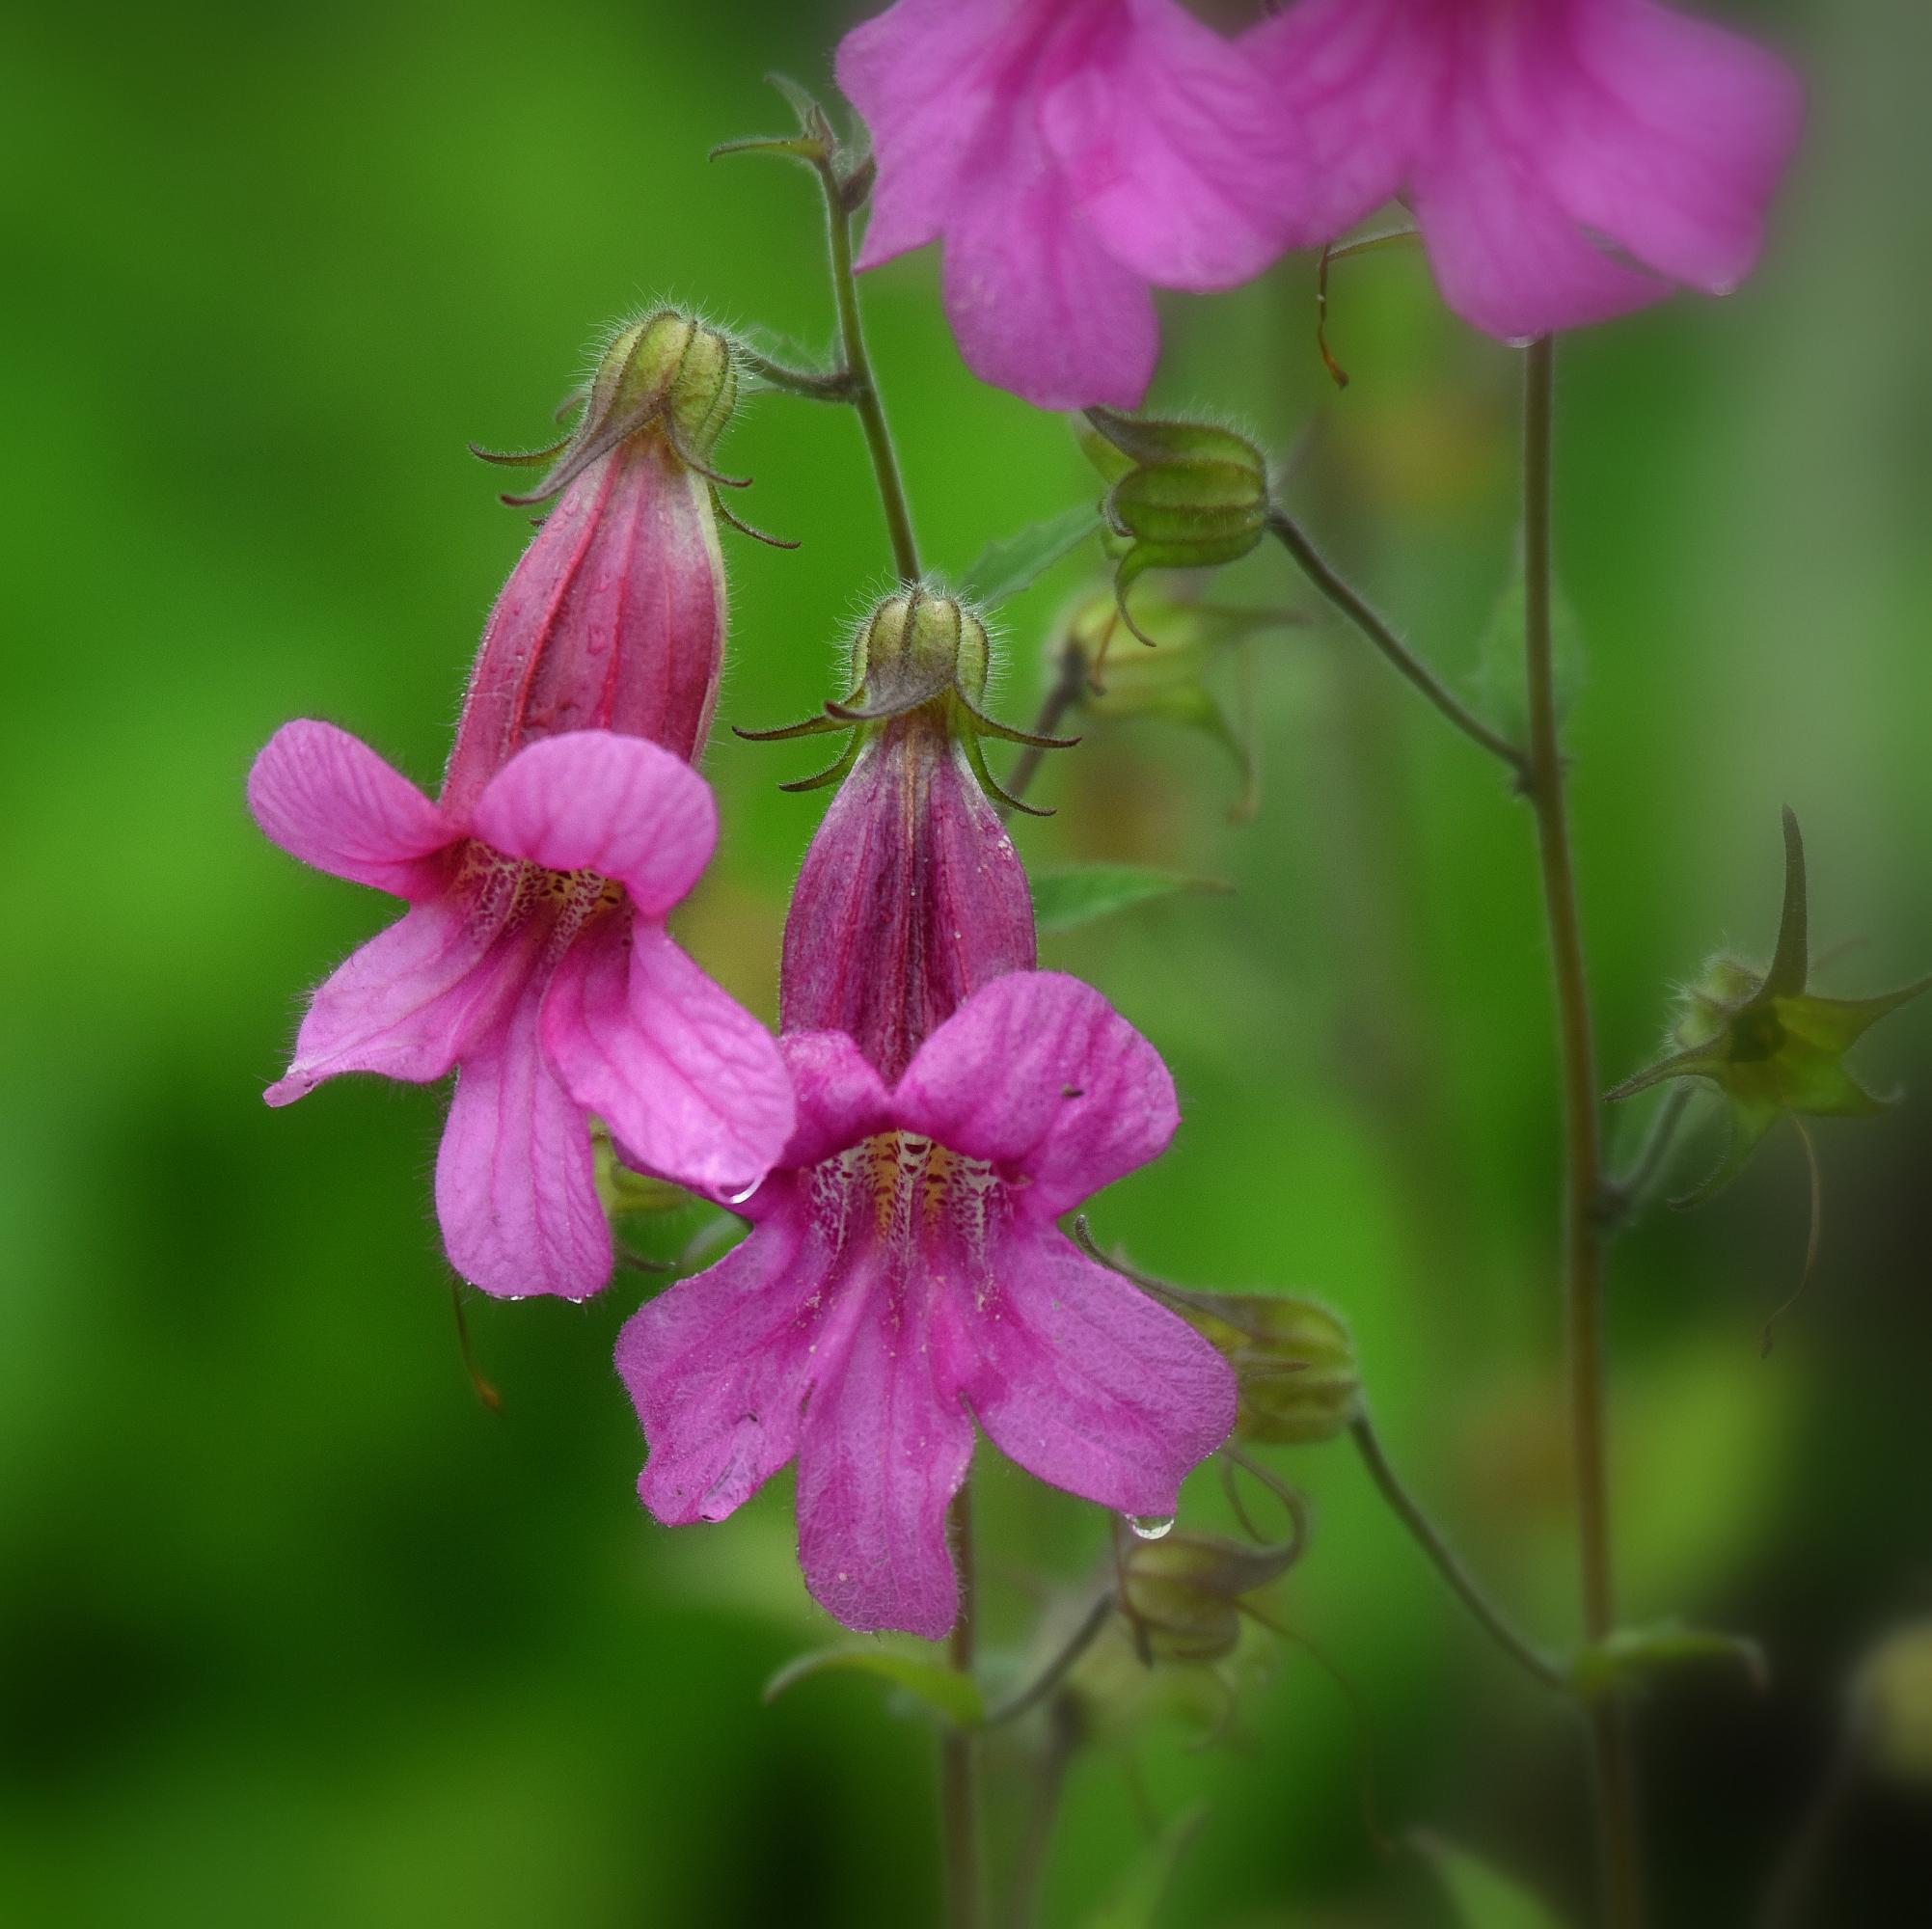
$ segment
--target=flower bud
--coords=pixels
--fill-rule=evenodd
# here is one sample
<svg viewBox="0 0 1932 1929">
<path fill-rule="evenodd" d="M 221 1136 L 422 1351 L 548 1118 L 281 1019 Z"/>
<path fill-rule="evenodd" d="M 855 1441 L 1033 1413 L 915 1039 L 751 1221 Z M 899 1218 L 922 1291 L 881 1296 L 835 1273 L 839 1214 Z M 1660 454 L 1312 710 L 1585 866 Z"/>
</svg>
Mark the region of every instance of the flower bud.
<svg viewBox="0 0 1932 1929">
<path fill-rule="evenodd" d="M 1855 1692 L 1855 1715 L 1861 1724 L 1864 1742 L 1877 1765 L 1899 1780 L 1932 1787 L 1932 1622 L 1922 1620 L 1894 1630 L 1867 1656 L 1859 1672 Z"/>
<path fill-rule="evenodd" d="M 501 460 L 556 461 L 539 488 L 510 503 L 556 502 L 492 610 L 472 674 L 445 783 L 445 804 L 466 810 L 501 764 L 531 742 L 565 732 L 600 728 L 649 739 L 691 761 L 702 747 L 716 700 L 726 623 L 725 586 L 717 532 L 717 476 L 705 465 L 736 399 L 737 378 L 728 340 L 687 315 L 665 310 L 621 329 L 602 357 L 574 433 L 557 448 Z"/>
<path fill-rule="evenodd" d="M 1182 1532 L 1155 1541 L 1137 1542 L 1123 1558 L 1121 1565 L 1121 1608 L 1133 1630 L 1143 1659 L 1197 1663 L 1217 1661 L 1233 1652 L 1240 1639 L 1242 1607 L 1284 1573 L 1299 1552 L 1298 1541 L 1276 1547 L 1256 1547 L 1206 1533 Z"/>
<path fill-rule="evenodd" d="M 1335 1314 L 1312 1299 L 1292 1295 L 1191 1293 L 1179 1310 L 1227 1357 L 1237 1372 L 1239 1396 L 1237 1438 L 1270 1445 L 1313 1444 L 1334 1438 L 1346 1429 L 1359 1412 L 1360 1378 L 1348 1329 Z"/>
<path fill-rule="evenodd" d="M 1172 421 L 1146 421 L 1102 408 L 1086 411 L 1092 429 L 1130 465 L 1111 482 L 1102 505 L 1109 527 L 1127 545 L 1116 566 L 1115 588 L 1123 618 L 1143 641 L 1151 640 L 1129 614 L 1125 599 L 1133 581 L 1150 568 L 1203 568 L 1233 562 L 1254 550 L 1266 530 L 1271 503 L 1265 458 L 1251 442 L 1231 430 L 1208 424 Z"/>
<path fill-rule="evenodd" d="M 1058 744 L 995 723 L 981 711 L 991 647 L 984 622 L 956 600 L 915 586 L 884 599 L 861 628 L 853 647 L 855 693 L 818 718 L 776 731 L 740 733 L 765 740 L 849 730 L 848 749 L 829 771 L 787 788 L 801 789 L 843 779 L 804 860 L 787 917 L 780 982 L 781 1028 L 847 1031 L 889 1084 L 925 1038 L 980 986 L 1008 971 L 1032 968 L 1036 958 L 1032 908 L 1025 874 L 993 801 L 979 738 L 986 734 L 1045 746 Z"/>
</svg>

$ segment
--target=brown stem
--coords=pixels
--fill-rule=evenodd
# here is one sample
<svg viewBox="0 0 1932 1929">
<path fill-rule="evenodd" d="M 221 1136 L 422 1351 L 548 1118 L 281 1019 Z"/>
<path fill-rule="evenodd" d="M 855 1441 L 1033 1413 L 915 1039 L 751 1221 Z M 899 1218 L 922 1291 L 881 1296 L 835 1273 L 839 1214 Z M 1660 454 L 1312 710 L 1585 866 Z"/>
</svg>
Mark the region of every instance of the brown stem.
<svg viewBox="0 0 1932 1929">
<path fill-rule="evenodd" d="M 1569 829 L 1555 686 L 1552 628 L 1554 343 L 1545 336 L 1526 350 L 1523 451 L 1526 663 L 1530 737 L 1524 790 L 1534 807 L 1559 1024 L 1564 1123 L 1564 1275 L 1573 1466 L 1578 1518 L 1580 1576 L 1585 1634 L 1592 1644 L 1607 1639 L 1617 1625 L 1607 1434 L 1602 1149 L 1592 1019 Z M 1624 1707 L 1607 1695 L 1587 1705 L 1604 1876 L 1605 1915 L 1614 1929 L 1639 1929 L 1643 1919 L 1642 1882 L 1628 1731 Z"/>
<path fill-rule="evenodd" d="M 1039 737 L 1055 737 L 1066 714 L 1082 695 L 1087 674 L 1085 659 L 1077 641 L 1070 637 L 1063 646 L 1058 662 L 1055 679 L 1046 694 L 1030 734 Z M 1004 787 L 1007 797 L 1016 802 L 1022 798 L 1038 771 L 1047 751 L 1045 746 L 1027 745 L 1016 760 Z"/>
</svg>

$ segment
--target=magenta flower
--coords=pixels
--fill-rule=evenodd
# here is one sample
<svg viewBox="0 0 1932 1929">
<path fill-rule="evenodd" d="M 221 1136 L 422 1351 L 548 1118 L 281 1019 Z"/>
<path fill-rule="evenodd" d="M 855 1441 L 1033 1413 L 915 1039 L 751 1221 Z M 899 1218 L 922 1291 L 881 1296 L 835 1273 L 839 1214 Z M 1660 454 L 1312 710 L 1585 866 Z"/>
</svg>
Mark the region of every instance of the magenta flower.
<svg viewBox="0 0 1932 1929">
<path fill-rule="evenodd" d="M 1149 285 L 1207 291 L 1249 279 L 1288 242 L 1317 238 L 1293 230 L 1293 205 L 1311 190 L 1297 132 L 1248 58 L 1171 0 L 901 0 L 847 35 L 838 51 L 838 81 L 869 126 L 880 172 L 858 265 L 865 268 L 941 237 L 945 305 L 965 358 L 977 374 L 1045 408 L 1137 405 L 1157 359 L 1157 323 Z"/>
<path fill-rule="evenodd" d="M 1400 191 L 1413 207 L 1446 303 L 1483 331 L 1511 341 L 1611 317 L 1664 296 L 1675 283 L 1721 294 L 1740 283 L 1759 254 L 1767 204 L 1799 132 L 1803 103 L 1795 77 L 1776 56 L 1747 40 L 1644 0 L 1303 0 L 1242 41 L 1274 77 L 1282 108 L 1303 127 L 1318 159 L 1313 197 L 1292 210 L 1327 238 Z"/>
<path fill-rule="evenodd" d="M 1226 1437 L 1236 1417 L 1235 1378 L 1221 1355 L 1182 1319 L 1078 1252 L 1054 1224 L 1095 1190 L 1156 1155 L 1178 1122 L 1173 1085 L 1156 1051 L 1092 989 L 1057 973 L 1013 972 L 986 985 L 932 1034 L 889 1089 L 845 1034 L 804 1031 L 780 1041 L 799 1094 L 799 1127 L 775 1174 L 743 1209 L 754 1230 L 724 1261 L 649 1302 L 621 1331 L 616 1357 L 651 1449 L 639 1487 L 646 1507 L 666 1524 L 721 1520 L 796 1455 L 801 1562 L 811 1593 L 847 1626 L 942 1636 L 958 1610 L 943 1517 L 972 1455 L 974 1419 L 1008 1456 L 1037 1477 L 1108 1508 L 1138 1515 L 1172 1515 L 1184 1475 Z"/>
<path fill-rule="evenodd" d="M 461 1068 L 437 1162 L 435 1199 L 450 1262 L 463 1276 L 491 1293 L 586 1295 L 604 1285 L 612 1263 L 610 1231 L 594 1184 L 588 1114 L 603 1120 L 627 1162 L 717 1196 L 733 1197 L 762 1181 L 794 1127 L 794 1107 L 784 1068 L 769 1033 L 699 971 L 664 931 L 664 917 L 694 885 L 717 840 L 716 811 L 707 785 L 679 756 L 643 740 L 596 730 L 550 737 L 513 754 L 466 805 L 433 802 L 356 738 L 325 722 L 287 723 L 260 752 L 249 778 L 249 802 L 264 833 L 306 863 L 405 899 L 406 915 L 352 955 L 313 994 L 287 1074 L 265 1094 L 271 1105 L 290 1102 L 329 1076 L 364 1071 L 421 1084 Z"/>
</svg>

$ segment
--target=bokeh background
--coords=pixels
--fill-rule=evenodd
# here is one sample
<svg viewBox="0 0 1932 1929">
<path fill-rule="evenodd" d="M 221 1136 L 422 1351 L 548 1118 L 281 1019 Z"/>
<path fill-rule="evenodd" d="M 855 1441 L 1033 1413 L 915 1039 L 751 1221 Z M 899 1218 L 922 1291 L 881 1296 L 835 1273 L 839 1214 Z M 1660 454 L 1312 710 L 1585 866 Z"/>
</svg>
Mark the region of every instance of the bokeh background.
<svg viewBox="0 0 1932 1929">
<path fill-rule="evenodd" d="M 822 85 L 850 4 L 329 4 L 306 8 L 29 8 L 14 18 L 0 95 L 8 466 L 0 1170 L 0 1915 L 24 1924 L 919 1925 L 935 1914 L 931 1733 L 860 1677 L 823 1677 L 761 1706 L 767 1676 L 835 1634 L 799 1586 L 784 1481 L 722 1528 L 664 1533 L 634 1503 L 640 1441 L 609 1364 L 613 1332 L 650 1282 L 625 1273 L 593 1304 L 468 1305 L 503 1413 L 480 1406 L 463 1373 L 426 1194 L 440 1095 L 352 1080 L 276 1116 L 261 1107 L 307 987 L 386 915 L 375 897 L 301 870 L 253 832 L 240 795 L 252 752 L 289 715 L 329 716 L 433 779 L 482 614 L 529 531 L 462 444 L 536 442 L 600 325 L 663 295 L 821 347 L 830 331 L 809 177 L 707 146 L 782 123 L 768 68 Z M 1097 725 L 1041 782 L 1058 815 L 1018 832 L 1030 863 L 1121 857 L 1234 883 L 1048 940 L 1048 960 L 1094 977 L 1168 1054 L 1187 1114 L 1172 1155 L 1097 1203 L 1101 1236 L 1179 1280 L 1318 1291 L 1353 1321 L 1375 1414 L 1407 1476 L 1524 1621 L 1561 1642 L 1574 1619 L 1559 1386 L 1554 1063 L 1529 820 L 1487 767 L 1351 639 L 1317 623 L 1257 645 L 1261 808 L 1231 826 L 1239 774 L 1211 738 L 1156 721 Z M 1837 987 L 1885 987 L 1932 964 L 1932 701 L 1925 10 L 1799 0 L 1729 11 L 1795 50 L 1814 87 L 1814 122 L 1761 274 L 1726 303 L 1676 302 L 1563 350 L 1560 557 L 1586 653 L 1572 728 L 1580 859 L 1607 1083 L 1653 1051 L 1672 985 L 1718 942 L 1769 947 L 1785 801 L 1808 827 L 1819 940 L 1857 938 Z M 1763 1695 L 1722 1672 L 1673 1683 L 1642 1718 L 1658 1922 L 1739 1924 L 1814 1790 L 1858 1654 L 1928 1602 L 1932 1005 L 1889 1020 L 1864 1063 L 1908 1095 L 1885 1121 L 1821 1128 L 1827 1221 L 1816 1283 L 1767 1360 L 1755 1332 L 1802 1263 L 1803 1163 L 1784 1138 L 1714 1206 L 1647 1214 L 1616 1250 L 1617 1483 L 1628 1612 L 1753 1631 L 1774 1657 Z M 1214 302 L 1174 302 L 1157 400 L 1231 413 L 1294 458 L 1292 500 L 1459 685 L 1483 691 L 1485 632 L 1511 572 L 1515 358 L 1442 315 L 1417 258 L 1387 253 L 1337 269 L 1334 340 L 1355 382 L 1338 396 L 1315 358 L 1310 261 Z M 1361 1821 L 1348 1705 L 1306 1655 L 1257 1644 L 1231 1733 L 1206 1747 L 1199 1683 L 1140 1683 L 1072 1769 L 1042 1916 L 1048 1924 L 1431 1925 L 1452 1917 L 1419 1859 L 1378 1856 Z M 1586 1890 L 1577 1737 L 1461 1618 L 1341 1444 L 1274 1458 L 1315 1499 L 1318 1535 L 1281 1608 L 1360 1695 L 1390 1828 L 1426 1825 L 1516 1872 L 1575 1921 Z M 803 541 L 792 555 L 727 538 L 736 613 L 724 720 L 788 721 L 832 693 L 839 641 L 887 571 L 857 429 L 844 413 L 772 395 L 746 407 L 726 445 L 756 520 Z M 974 382 L 957 362 L 924 255 L 870 278 L 870 326 L 926 549 L 941 569 L 1092 489 L 1065 426 Z M 727 828 L 686 941 L 768 1014 L 785 893 L 822 801 L 777 794 L 811 751 L 720 737 L 708 759 Z M 1086 1572 L 1108 1523 L 981 1454 L 990 1665 L 1016 1667 L 1040 1590 Z M 1917 1924 L 1932 1876 L 1919 1798 L 1859 1776 L 1816 1922 Z M 1067 563 L 1005 611 L 998 707 L 1031 715 L 1058 612 L 1087 586 L 1093 557 Z M 995 1757 L 993 1836 L 1004 1868 L 1034 1799 L 1025 1735 Z M 1203 1804 L 1158 1917 L 1131 1913 L 1144 1844 Z M 1235 601 L 1307 604 L 1271 554 L 1223 585 Z M 697 1213 L 638 1234 L 667 1251 L 704 1229 Z"/>
</svg>

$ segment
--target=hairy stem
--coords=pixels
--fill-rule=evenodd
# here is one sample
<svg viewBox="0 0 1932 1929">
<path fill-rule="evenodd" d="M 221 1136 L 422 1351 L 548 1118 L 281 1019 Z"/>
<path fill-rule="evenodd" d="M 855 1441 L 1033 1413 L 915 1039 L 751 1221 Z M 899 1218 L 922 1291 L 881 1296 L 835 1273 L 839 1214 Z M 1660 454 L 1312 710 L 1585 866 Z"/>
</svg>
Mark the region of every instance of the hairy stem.
<svg viewBox="0 0 1932 1929">
<path fill-rule="evenodd" d="M 1295 559 L 1314 586 L 1348 618 L 1388 662 L 1457 729 L 1510 769 L 1523 785 L 1531 779 L 1532 758 L 1474 715 L 1402 641 L 1389 623 L 1334 569 L 1293 519 L 1278 507 L 1269 510 L 1268 529 Z"/>
<path fill-rule="evenodd" d="M 1602 1149 L 1592 1019 L 1568 821 L 1555 687 L 1552 628 L 1554 343 L 1545 336 L 1526 350 L 1523 429 L 1525 640 L 1530 736 L 1525 790 L 1535 812 L 1560 1035 L 1564 1127 L 1564 1273 L 1572 1453 L 1578 1522 L 1581 1593 L 1586 1639 L 1599 1643 L 1615 1631 L 1616 1612 L 1607 1437 Z M 1643 1919 L 1642 1882 L 1628 1731 L 1623 1708 L 1615 1697 L 1604 1696 L 1586 1706 L 1602 1853 L 1606 1916 L 1615 1929 L 1637 1929 Z"/>
<path fill-rule="evenodd" d="M 1446 1583 L 1493 1640 L 1526 1672 L 1545 1686 L 1565 1689 L 1568 1679 L 1561 1667 L 1523 1637 L 1489 1598 L 1396 1475 L 1366 1412 L 1350 1423 L 1349 1434 L 1381 1495 L 1422 1547 Z"/>
<path fill-rule="evenodd" d="M 964 1729 L 948 1727 L 940 1739 L 940 1796 L 944 1862 L 945 1921 L 948 1929 L 981 1929 L 982 1910 L 977 1737 Z M 970 1481 L 962 1484 L 948 1510 L 948 1530 L 960 1581 L 960 1608 L 947 1646 L 950 1662 L 959 1672 L 971 1675 L 974 1661 L 976 1587 Z"/>
<path fill-rule="evenodd" d="M 844 397 L 857 411 L 864 431 L 898 575 L 904 583 L 915 583 L 922 573 L 898 459 L 865 343 L 854 265 L 852 199 L 829 156 L 816 163 L 826 201 L 831 275 L 837 310 L 843 366 L 840 372 L 849 392 Z"/>
</svg>

